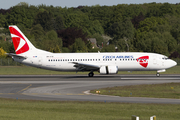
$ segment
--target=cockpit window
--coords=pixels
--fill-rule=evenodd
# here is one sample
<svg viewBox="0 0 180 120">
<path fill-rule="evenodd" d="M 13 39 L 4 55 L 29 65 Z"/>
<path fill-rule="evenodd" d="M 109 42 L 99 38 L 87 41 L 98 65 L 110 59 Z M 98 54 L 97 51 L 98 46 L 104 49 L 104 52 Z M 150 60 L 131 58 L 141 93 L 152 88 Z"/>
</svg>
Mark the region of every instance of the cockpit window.
<svg viewBox="0 0 180 120">
<path fill-rule="evenodd" d="M 161 59 L 166 60 L 170 59 L 169 58 L 165 56 Z"/>
</svg>

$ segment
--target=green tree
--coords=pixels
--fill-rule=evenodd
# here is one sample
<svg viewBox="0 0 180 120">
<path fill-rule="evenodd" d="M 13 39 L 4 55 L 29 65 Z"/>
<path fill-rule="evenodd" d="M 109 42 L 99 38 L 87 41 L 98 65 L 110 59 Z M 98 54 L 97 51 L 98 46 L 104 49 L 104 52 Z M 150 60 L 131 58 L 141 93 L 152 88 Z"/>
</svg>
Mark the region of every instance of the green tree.
<svg viewBox="0 0 180 120">
<path fill-rule="evenodd" d="M 160 39 L 156 37 L 152 40 L 152 52 L 157 53 L 168 55 L 168 48 L 166 44 Z"/>
<path fill-rule="evenodd" d="M 169 20 L 169 24 L 171 25 L 171 30 L 170 31 L 173 37 L 176 39 L 178 45 L 179 43 L 180 45 L 180 18 L 175 16 L 171 16 L 167 15 L 166 18 L 167 19 Z"/>
<path fill-rule="evenodd" d="M 112 42 L 115 46 L 119 46 L 120 47 L 120 51 L 128 51 L 133 48 L 130 48 L 131 45 L 130 45 L 134 36 L 134 32 L 135 30 L 132 23 L 130 19 L 126 18 L 124 22 L 115 23 L 110 27 L 109 32 L 108 32 L 111 37 L 114 37 Z M 124 45 L 124 47 L 121 46 Z"/>
<path fill-rule="evenodd" d="M 89 34 L 90 35 L 97 33 L 101 35 L 104 34 L 104 30 L 101 24 L 98 20 L 94 20 L 96 21 L 89 21 L 89 23 L 87 27 L 87 30 L 89 31 L 87 31 Z"/>
<path fill-rule="evenodd" d="M 131 39 L 133 38 L 134 30 L 133 24 L 132 24 L 131 20 L 127 18 L 128 19 L 124 19 L 126 20 L 121 22 L 115 23 L 109 28 L 108 33 L 110 36 L 115 38 L 116 39 L 126 38 Z"/>
<path fill-rule="evenodd" d="M 165 3 L 160 7 L 161 13 L 162 16 L 166 14 L 174 14 L 174 10 L 171 4 L 167 3 Z"/>
<path fill-rule="evenodd" d="M 108 45 L 104 46 L 101 50 L 101 52 L 115 52 L 115 46 L 113 45 Z"/>
<path fill-rule="evenodd" d="M 66 47 L 62 47 L 62 52 L 65 53 L 70 53 L 70 50 Z"/>
<path fill-rule="evenodd" d="M 143 21 L 141 21 L 139 25 L 139 29 L 138 30 L 142 31 L 140 32 L 145 32 L 146 31 L 147 32 L 152 31 L 153 28 L 159 25 L 162 25 L 166 23 L 166 21 L 161 18 L 155 17 L 150 17 L 152 18 L 147 18 Z"/>
<path fill-rule="evenodd" d="M 60 37 L 59 39 L 57 34 L 54 30 L 50 30 L 52 31 L 47 32 L 45 38 L 44 37 L 42 44 L 41 42 L 42 46 L 41 45 L 42 49 L 52 52 L 58 53 L 63 51 L 61 50 L 62 48 L 62 40 Z"/>
<path fill-rule="evenodd" d="M 1 27 L 6 28 L 7 28 L 8 24 L 4 15 L 0 14 L 0 27 L 3 28 Z"/>
<path fill-rule="evenodd" d="M 162 39 L 167 46 L 167 48 L 170 54 L 171 53 L 173 52 L 176 51 L 177 47 L 177 43 L 175 39 L 174 39 L 170 33 L 171 32 L 164 32 L 162 35 L 161 39 Z"/>
<path fill-rule="evenodd" d="M 160 9 L 161 5 L 160 4 L 156 4 L 155 2 L 153 3 L 148 4 L 149 7 L 148 7 L 146 16 L 150 18 L 150 17 L 155 16 L 153 17 L 157 17 L 161 16 L 161 10 Z"/>
<path fill-rule="evenodd" d="M 11 8 L 10 13 L 8 13 L 6 17 L 8 24 L 13 25 L 19 24 L 23 24 L 25 27 L 30 28 L 32 27 L 33 21 L 36 14 L 38 10 L 38 8 L 34 6 L 30 6 L 22 5 L 20 6 L 15 6 Z"/>
<path fill-rule="evenodd" d="M 80 11 L 76 11 L 75 13 L 71 13 L 65 16 L 65 24 L 66 28 L 73 27 L 79 28 L 83 30 L 84 33 L 88 33 L 90 35 L 97 33 L 102 34 L 104 33 L 104 30 L 102 26 L 98 20 L 94 20 L 94 21 L 89 20 L 89 18 L 87 14 L 83 13 Z"/>
<path fill-rule="evenodd" d="M 64 24 L 61 16 L 57 16 L 55 20 L 55 28 L 56 32 L 58 30 L 64 29 Z"/>
<path fill-rule="evenodd" d="M 75 41 L 73 45 L 71 47 L 71 52 L 88 52 L 88 49 L 85 44 L 84 41 L 83 42 L 81 38 L 77 38 L 76 40 L 75 38 Z"/>
<path fill-rule="evenodd" d="M 32 37 L 33 36 L 32 40 L 33 39 L 35 39 L 34 41 L 34 45 L 35 43 L 39 49 L 40 47 L 42 49 L 43 40 L 45 35 L 45 33 L 41 25 L 39 24 L 38 24 L 34 26 L 33 27 L 30 33 Z"/>
<path fill-rule="evenodd" d="M 45 33 L 41 25 L 39 24 L 38 24 L 34 26 L 31 31 L 31 34 L 35 36 L 35 39 L 40 39 L 43 35 L 44 37 Z"/>
<path fill-rule="evenodd" d="M 51 12 L 45 11 L 43 12 L 39 12 L 36 16 L 34 20 L 34 25 L 40 24 L 43 28 L 45 31 L 52 30 L 53 28 L 53 14 Z"/>
</svg>

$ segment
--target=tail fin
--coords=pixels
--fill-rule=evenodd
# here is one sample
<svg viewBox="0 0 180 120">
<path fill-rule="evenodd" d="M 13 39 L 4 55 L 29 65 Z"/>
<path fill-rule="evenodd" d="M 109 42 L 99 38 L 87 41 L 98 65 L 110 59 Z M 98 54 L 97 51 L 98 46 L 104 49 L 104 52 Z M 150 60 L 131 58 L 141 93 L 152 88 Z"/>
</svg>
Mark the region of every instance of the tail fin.
<svg viewBox="0 0 180 120">
<path fill-rule="evenodd" d="M 12 25 L 10 26 L 9 27 L 9 28 L 11 35 L 14 47 L 16 54 L 20 54 L 28 52 L 30 50 L 35 49 L 35 48 L 32 44 L 21 31 L 17 26 L 13 25 Z"/>
</svg>

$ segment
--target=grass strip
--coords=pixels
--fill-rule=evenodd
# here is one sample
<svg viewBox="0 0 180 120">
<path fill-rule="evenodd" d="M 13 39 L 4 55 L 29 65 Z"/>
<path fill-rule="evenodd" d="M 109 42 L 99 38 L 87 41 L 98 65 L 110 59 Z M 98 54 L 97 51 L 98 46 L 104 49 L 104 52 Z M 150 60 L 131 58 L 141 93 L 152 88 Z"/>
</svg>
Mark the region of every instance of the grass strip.
<svg viewBox="0 0 180 120">
<path fill-rule="evenodd" d="M 112 103 L 90 102 L 67 102 L 47 101 L 43 101 L 23 100 L 1 99 L 0 100 L 0 118 L 4 120 L 10 120 L 8 119 L 19 120 L 130 120 L 132 115 L 136 115 L 140 117 L 140 119 L 149 119 L 150 116 L 155 115 L 156 115 L 158 120 L 176 120 L 180 119 L 180 107 L 179 105 L 163 104 L 140 104 Z"/>
<path fill-rule="evenodd" d="M 62 75 L 73 74 L 78 74 L 76 75 L 84 74 L 86 75 L 90 72 L 77 72 L 79 73 L 73 72 L 64 72 L 56 71 L 46 70 L 38 68 L 26 66 L 0 66 L 0 75 L 60 75 L 58 74 Z M 151 74 L 156 75 L 156 71 L 135 71 L 131 72 L 123 71 L 119 71 L 118 74 Z M 180 74 L 180 66 L 176 66 L 174 67 L 169 69 L 168 68 L 166 72 L 162 73 L 159 74 Z M 97 72 L 95 72 L 95 74 L 100 74 Z"/>
<path fill-rule="evenodd" d="M 54 71 L 42 69 L 28 66 L 1 66 L 0 69 L 0 75 L 56 75 L 63 74 L 61 75 L 72 74 L 88 74 L 88 72 L 77 72 L 79 73 L 73 72 L 68 72 Z"/>
<path fill-rule="evenodd" d="M 91 90 L 91 93 L 96 93 L 96 91 L 100 91 L 99 95 L 100 94 L 105 95 L 119 96 L 124 97 L 142 97 L 159 98 L 167 98 L 180 99 L 180 83 L 166 83 L 162 84 L 156 84 L 144 85 L 140 85 L 122 86 L 118 86 L 110 88 L 105 88 L 93 90 Z"/>
</svg>

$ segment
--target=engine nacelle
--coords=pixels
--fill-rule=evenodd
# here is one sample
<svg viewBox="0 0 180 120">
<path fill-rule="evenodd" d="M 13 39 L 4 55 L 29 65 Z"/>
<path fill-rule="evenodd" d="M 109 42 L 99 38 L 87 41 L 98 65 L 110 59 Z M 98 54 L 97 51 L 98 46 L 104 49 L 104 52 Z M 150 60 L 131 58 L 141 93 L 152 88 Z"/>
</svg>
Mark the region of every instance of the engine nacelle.
<svg viewBox="0 0 180 120">
<path fill-rule="evenodd" d="M 118 72 L 118 66 L 102 66 L 99 71 L 101 75 L 102 74 L 117 74 Z"/>
</svg>

